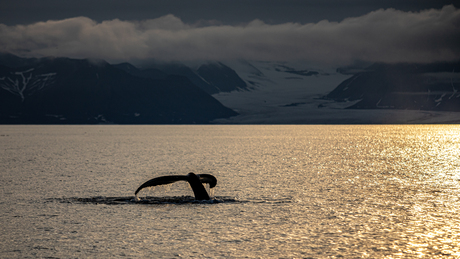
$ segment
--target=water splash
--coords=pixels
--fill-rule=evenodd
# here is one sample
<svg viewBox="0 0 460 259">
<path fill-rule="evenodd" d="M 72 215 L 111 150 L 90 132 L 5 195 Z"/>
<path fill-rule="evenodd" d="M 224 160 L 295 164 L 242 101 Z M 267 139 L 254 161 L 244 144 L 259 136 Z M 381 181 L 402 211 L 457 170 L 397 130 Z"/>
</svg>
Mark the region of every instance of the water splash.
<svg viewBox="0 0 460 259">
<path fill-rule="evenodd" d="M 135 196 L 119 197 L 110 197 L 98 196 L 96 197 L 82 198 L 78 197 L 62 198 L 55 198 L 47 199 L 47 201 L 51 202 L 55 201 L 63 203 L 73 203 L 96 204 L 115 205 L 119 205 L 152 204 L 205 204 L 224 203 L 243 202 L 230 197 L 215 197 L 210 200 L 197 200 L 192 196 L 181 196 L 159 197 L 155 197 L 149 196 L 141 198 Z"/>
</svg>

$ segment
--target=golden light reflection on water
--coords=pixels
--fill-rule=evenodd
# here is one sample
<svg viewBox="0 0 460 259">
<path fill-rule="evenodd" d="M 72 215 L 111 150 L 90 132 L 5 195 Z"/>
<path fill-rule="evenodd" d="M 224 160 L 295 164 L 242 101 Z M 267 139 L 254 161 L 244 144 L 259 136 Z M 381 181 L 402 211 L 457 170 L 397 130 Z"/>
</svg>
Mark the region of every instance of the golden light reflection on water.
<svg viewBox="0 0 460 259">
<path fill-rule="evenodd" d="M 373 154 L 385 161 L 384 174 L 390 182 L 394 181 L 399 190 L 403 192 L 404 199 L 399 199 L 402 206 L 408 210 L 408 220 L 399 226 L 395 223 L 396 229 L 388 229 L 388 232 L 400 232 L 399 239 L 392 245 L 392 249 L 401 251 L 387 257 L 412 255 L 418 257 L 460 257 L 460 221 L 458 216 L 460 212 L 459 204 L 460 170 L 460 128 L 456 126 L 419 126 L 406 127 L 393 131 L 394 136 L 389 135 L 387 130 L 385 135 L 376 136 L 374 140 L 379 142 L 387 141 L 383 150 L 374 150 Z M 391 186 L 387 186 L 389 192 L 393 191 Z"/>
<path fill-rule="evenodd" d="M 307 158 L 304 166 L 310 166 L 322 176 L 316 178 L 313 174 L 303 183 L 310 186 L 305 192 L 304 203 L 309 205 L 305 210 L 312 211 L 319 207 L 323 213 L 314 224 L 315 228 L 298 229 L 296 233 L 297 240 L 308 239 L 313 251 L 326 247 L 337 254 L 350 256 L 400 258 L 400 257 L 455 258 L 460 256 L 460 127 L 456 125 L 445 126 L 434 125 L 388 126 L 363 126 L 357 131 L 355 126 L 350 126 L 348 137 L 344 138 L 333 131 L 324 131 L 320 141 L 309 143 L 309 147 L 313 146 L 311 153 L 318 153 L 327 157 L 324 162 L 317 164 L 307 164 L 311 157 Z M 312 186 L 317 186 L 317 193 L 312 193 Z M 302 164 L 303 159 L 295 159 L 297 164 Z M 326 242 L 327 246 L 319 245 Z"/>
<path fill-rule="evenodd" d="M 63 137 L 63 144 L 54 145 L 55 135 L 63 134 L 61 129 L 41 127 L 43 138 L 23 137 L 3 137 L 2 165 L 9 174 L 2 175 L 5 183 L 2 204 L 10 213 L 3 217 L 6 236 L 1 240 L 5 247 L 14 247 L 4 257 L 65 257 L 72 253 L 81 258 L 91 254 L 101 257 L 117 257 L 122 252 L 128 257 L 172 258 L 176 257 L 247 258 L 460 258 L 460 126 L 416 125 L 291 126 L 287 125 L 260 126 L 166 126 L 145 128 L 112 126 L 103 128 L 113 134 L 100 133 L 100 128 L 81 128 L 86 133 Z M 45 202 L 39 197 L 81 197 L 131 195 L 140 184 L 153 177 L 167 174 L 173 168 L 181 174 L 200 169 L 214 174 L 219 180 L 215 195 L 234 198 L 240 202 L 209 204 L 118 206 Z M 139 195 L 156 197 L 194 195 L 187 182 L 177 183 L 146 190 Z M 16 130 L 1 134 L 13 136 Z M 94 138 L 88 138 L 86 132 L 90 132 Z"/>
<path fill-rule="evenodd" d="M 413 253 L 419 256 L 428 255 L 447 256 L 447 255 L 456 257 L 460 256 L 460 222 L 456 216 L 459 212 L 458 207 L 458 200 L 453 200 L 446 194 L 440 192 L 430 196 L 418 194 L 414 196 L 413 205 L 410 211 L 412 215 L 407 225 L 406 233 L 406 237 L 408 241 L 407 253 Z"/>
</svg>

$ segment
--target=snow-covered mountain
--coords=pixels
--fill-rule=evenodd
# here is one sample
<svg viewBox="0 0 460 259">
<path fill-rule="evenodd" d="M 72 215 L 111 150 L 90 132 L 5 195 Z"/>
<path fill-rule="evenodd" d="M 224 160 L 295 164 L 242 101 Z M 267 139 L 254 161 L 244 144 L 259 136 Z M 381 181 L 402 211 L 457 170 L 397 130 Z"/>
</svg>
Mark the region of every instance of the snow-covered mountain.
<svg viewBox="0 0 460 259">
<path fill-rule="evenodd" d="M 460 67 L 459 63 L 447 64 L 393 64 L 380 64 L 336 69 L 335 67 L 326 68 L 305 62 L 239 61 L 172 63 L 155 63 L 145 64 L 139 68 L 127 63 L 112 65 L 102 61 L 59 59 L 47 63 L 42 59 L 24 59 L 13 56 L 4 56 L 0 63 L 0 117 L 9 121 L 25 122 L 17 114 L 40 113 L 42 117 L 53 118 L 45 123 L 72 119 L 73 123 L 94 123 L 111 121 L 117 123 L 206 123 L 255 124 L 355 124 L 382 123 L 460 123 Z"/>
<path fill-rule="evenodd" d="M 335 67 L 322 68 L 306 62 L 239 61 L 172 63 L 155 64 L 146 67 L 150 69 L 156 69 L 166 74 L 176 74 L 186 76 L 195 84 L 212 95 L 226 106 L 238 112 L 239 116 L 213 121 L 217 123 L 263 123 L 267 124 L 280 123 L 286 124 L 299 123 L 440 123 L 453 123 L 460 122 L 458 105 L 459 101 L 453 97 L 457 88 L 453 88 L 449 85 L 456 82 L 458 73 L 445 73 L 456 69 L 434 64 L 423 66 L 423 76 L 413 77 L 413 71 L 401 68 L 397 65 L 392 69 L 383 69 L 387 75 L 382 78 L 382 67 L 393 67 L 374 64 L 358 63 L 354 66 L 336 69 Z M 399 105 L 383 105 L 393 98 L 396 92 L 405 89 L 407 85 L 416 86 L 413 94 L 409 95 L 407 91 L 399 95 Z M 424 98 L 431 95 L 431 106 L 422 106 L 420 100 L 414 105 L 414 98 Z M 428 93 L 426 89 L 427 84 L 432 85 Z M 379 95 L 368 95 L 373 92 L 379 92 Z M 442 81 L 445 86 L 439 87 Z M 412 78 L 414 82 L 408 83 Z M 388 83 L 382 86 L 382 82 Z M 400 84 L 406 82 L 405 86 Z M 378 104 L 373 106 L 368 104 Z"/>
<path fill-rule="evenodd" d="M 232 62 L 222 62 L 233 69 L 250 86 L 248 91 L 237 91 L 212 95 L 226 106 L 237 111 L 241 115 L 225 119 L 220 119 L 215 122 L 228 123 L 300 124 L 349 123 L 353 124 L 382 123 L 460 123 L 460 115 L 459 110 L 426 109 L 422 110 L 418 107 L 414 109 L 403 107 L 399 109 L 374 109 L 377 107 L 359 107 L 355 105 L 363 100 L 358 98 L 332 98 L 330 94 L 339 91 L 343 84 L 351 81 L 360 73 L 364 73 L 362 69 L 347 70 L 331 68 L 319 68 L 305 62 L 274 62 L 236 61 Z M 434 101 L 450 97 L 456 90 L 451 87 L 450 93 L 443 93 L 436 97 Z M 432 75 L 426 80 L 433 80 L 433 75 L 437 70 L 432 67 L 424 72 L 427 75 Z M 366 84 L 365 89 L 375 89 L 379 84 Z M 443 71 L 438 73 L 434 77 L 446 79 Z M 400 71 L 410 78 L 410 71 Z M 460 101 L 452 100 L 457 108 Z M 458 78 L 458 72 L 453 77 Z M 451 73 L 449 78 L 453 78 Z"/>
<path fill-rule="evenodd" d="M 250 87 L 250 91 L 240 91 L 236 93 L 221 93 L 213 95 L 220 100 L 226 99 L 232 103 L 245 102 L 246 96 L 250 102 L 259 102 L 257 105 L 269 107 L 285 107 L 298 106 L 311 101 L 310 99 L 320 97 L 332 90 L 344 80 L 351 76 L 345 75 L 335 72 L 335 69 L 321 69 L 315 68 L 308 64 L 303 63 L 242 61 L 226 62 L 226 64 L 236 71 L 239 76 L 247 82 Z"/>
</svg>

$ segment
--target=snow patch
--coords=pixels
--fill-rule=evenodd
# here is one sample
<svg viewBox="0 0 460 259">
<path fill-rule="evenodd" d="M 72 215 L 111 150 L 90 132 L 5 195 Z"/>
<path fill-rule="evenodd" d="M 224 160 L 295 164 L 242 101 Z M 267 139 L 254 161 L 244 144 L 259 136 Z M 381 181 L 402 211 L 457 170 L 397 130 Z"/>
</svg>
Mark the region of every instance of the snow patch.
<svg viewBox="0 0 460 259">
<path fill-rule="evenodd" d="M 32 72 L 36 69 L 32 68 L 24 71 L 11 72 L 9 76 L 7 76 L 0 78 L 0 87 L 5 90 L 11 93 L 20 97 L 22 102 L 24 101 L 27 91 L 29 96 L 30 95 L 42 89 L 49 84 L 53 82 L 55 77 L 56 77 L 57 73 L 50 73 L 35 75 Z"/>
<path fill-rule="evenodd" d="M 438 103 L 442 101 L 443 97 L 447 94 L 445 93 L 441 95 L 440 98 L 436 99 L 435 102 L 439 102 Z"/>
</svg>

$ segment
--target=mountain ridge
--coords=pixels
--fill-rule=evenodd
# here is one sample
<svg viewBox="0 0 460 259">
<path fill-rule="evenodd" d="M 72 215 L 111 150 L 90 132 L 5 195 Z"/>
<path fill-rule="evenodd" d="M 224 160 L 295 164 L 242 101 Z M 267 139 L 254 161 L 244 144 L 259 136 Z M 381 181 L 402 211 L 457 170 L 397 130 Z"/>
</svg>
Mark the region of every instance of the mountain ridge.
<svg viewBox="0 0 460 259">
<path fill-rule="evenodd" d="M 214 119 L 235 116 L 237 113 L 226 107 L 192 83 L 186 77 L 168 75 L 162 79 L 143 78 L 132 75 L 101 60 L 58 58 L 42 58 L 31 61 L 23 60 L 26 66 L 7 67 L 0 61 L 0 123 L 7 124 L 11 123 L 28 124 L 82 124 L 105 123 L 128 124 L 181 124 L 208 123 Z"/>
<path fill-rule="evenodd" d="M 408 63 L 401 63 L 393 64 L 377 63 L 355 73 L 348 79 L 339 84 L 335 89 L 325 96 L 326 99 L 337 101 L 359 101 L 347 108 L 350 109 L 387 109 L 441 111 L 460 111 L 460 78 L 459 73 L 454 71 L 460 71 L 460 62 L 443 62 L 441 63 L 422 64 Z"/>
<path fill-rule="evenodd" d="M 195 69 L 179 62 L 165 62 L 161 63 L 151 62 L 140 66 L 143 68 L 139 68 L 132 65 L 128 66 L 124 63 L 115 65 L 129 73 L 143 77 L 150 78 L 157 78 L 161 77 L 161 73 L 164 75 L 178 75 L 187 77 L 192 82 L 210 95 L 222 92 L 230 92 L 235 91 L 248 90 L 246 82 L 240 78 L 236 71 L 220 62 L 207 62 L 200 65 Z"/>
</svg>

